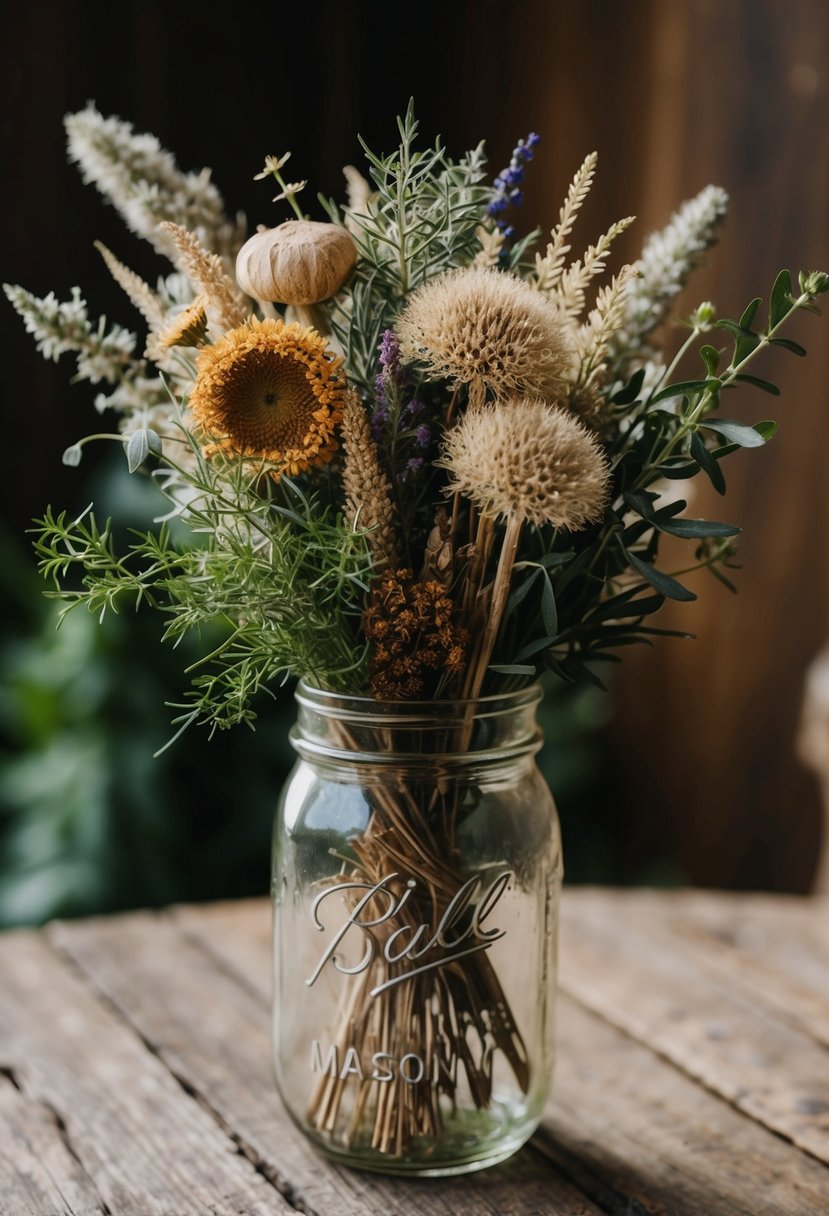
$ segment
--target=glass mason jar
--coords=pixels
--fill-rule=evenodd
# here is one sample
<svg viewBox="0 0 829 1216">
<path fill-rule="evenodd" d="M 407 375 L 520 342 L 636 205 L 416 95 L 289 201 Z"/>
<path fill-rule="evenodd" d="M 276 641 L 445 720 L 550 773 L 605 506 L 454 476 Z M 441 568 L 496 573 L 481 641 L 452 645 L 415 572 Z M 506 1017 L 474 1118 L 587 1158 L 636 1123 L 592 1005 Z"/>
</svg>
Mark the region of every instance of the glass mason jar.
<svg viewBox="0 0 829 1216">
<path fill-rule="evenodd" d="M 273 1047 L 277 1084 L 292 1118 L 322 1151 L 352 1166 L 395 1174 L 444 1175 L 482 1168 L 508 1157 L 534 1132 L 551 1082 L 558 911 L 562 866 L 558 821 L 551 794 L 534 761 L 541 741 L 535 718 L 539 686 L 470 702 L 381 702 L 320 691 L 302 684 L 297 691 L 298 719 L 290 737 L 299 757 L 280 799 L 273 852 L 274 954 Z"/>
</svg>

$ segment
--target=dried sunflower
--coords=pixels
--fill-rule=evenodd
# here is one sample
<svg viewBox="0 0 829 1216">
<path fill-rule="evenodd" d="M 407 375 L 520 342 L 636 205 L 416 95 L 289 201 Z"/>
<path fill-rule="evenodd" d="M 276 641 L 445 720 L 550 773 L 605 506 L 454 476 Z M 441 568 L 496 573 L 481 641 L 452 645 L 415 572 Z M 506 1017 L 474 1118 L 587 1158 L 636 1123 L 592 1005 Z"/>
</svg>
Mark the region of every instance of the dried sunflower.
<svg viewBox="0 0 829 1216">
<path fill-rule="evenodd" d="M 277 466 L 272 472 L 277 479 L 285 471 L 293 475 L 315 465 L 327 463 L 336 449 L 335 427 L 341 420 L 345 385 L 339 373 L 342 360 L 333 356 L 315 330 L 279 320 L 251 318 L 247 323 L 228 332 L 212 346 L 202 349 L 197 362 L 197 378 L 189 404 L 197 427 L 214 440 L 205 450 L 210 455 L 220 451 L 229 455 L 260 459 Z"/>
<path fill-rule="evenodd" d="M 179 313 L 159 332 L 157 340 L 159 348 L 168 349 L 176 346 L 193 347 L 201 346 L 206 338 L 208 323 L 207 313 L 208 299 L 207 295 L 199 295 L 193 302 Z"/>
<path fill-rule="evenodd" d="M 545 299 L 513 274 L 490 268 L 472 266 L 442 273 L 415 290 L 395 327 L 405 360 L 421 360 L 434 375 L 448 380 L 455 385 L 468 384 L 471 404 L 483 404 L 487 390 L 498 399 L 510 394 L 529 394 L 551 399 L 562 393 L 572 361 L 565 328 Z"/>
</svg>

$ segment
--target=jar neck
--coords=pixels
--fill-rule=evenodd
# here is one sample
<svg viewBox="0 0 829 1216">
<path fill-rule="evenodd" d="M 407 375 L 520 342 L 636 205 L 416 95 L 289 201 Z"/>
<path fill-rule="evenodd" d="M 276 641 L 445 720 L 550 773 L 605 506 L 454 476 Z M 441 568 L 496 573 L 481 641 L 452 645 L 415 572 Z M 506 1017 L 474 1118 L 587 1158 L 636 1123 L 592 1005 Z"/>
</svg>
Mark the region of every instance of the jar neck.
<svg viewBox="0 0 829 1216">
<path fill-rule="evenodd" d="M 504 695 L 484 697 L 474 700 L 385 702 L 321 690 L 302 682 L 295 691 L 299 715 L 290 739 L 302 758 L 378 764 L 434 764 L 439 757 L 442 767 L 472 765 L 510 760 L 537 752 L 542 740 L 536 721 L 536 708 L 543 694 L 537 684 Z"/>
</svg>

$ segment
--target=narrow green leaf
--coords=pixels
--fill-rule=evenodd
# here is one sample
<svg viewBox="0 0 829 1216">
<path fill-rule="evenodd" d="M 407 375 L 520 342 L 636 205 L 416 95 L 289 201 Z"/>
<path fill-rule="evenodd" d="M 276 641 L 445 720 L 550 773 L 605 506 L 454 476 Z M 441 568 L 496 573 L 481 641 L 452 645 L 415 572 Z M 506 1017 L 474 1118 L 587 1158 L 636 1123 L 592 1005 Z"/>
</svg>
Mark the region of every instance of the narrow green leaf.
<svg viewBox="0 0 829 1216">
<path fill-rule="evenodd" d="M 659 401 L 710 389 L 715 390 L 720 387 L 720 381 L 715 378 L 703 380 L 691 380 L 668 385 L 651 398 L 651 404 L 655 404 Z"/>
<path fill-rule="evenodd" d="M 708 476 L 717 493 L 724 494 L 726 488 L 724 476 L 719 465 L 707 448 L 699 433 L 695 432 L 692 436 L 690 447 L 691 454 L 697 461 L 700 467 Z"/>
<path fill-rule="evenodd" d="M 540 567 L 536 567 L 528 577 L 513 591 L 509 597 L 505 611 L 505 615 L 508 616 L 523 602 L 532 587 L 543 572 Z"/>
<path fill-rule="evenodd" d="M 761 297 L 756 297 L 748 304 L 741 317 L 739 323 L 740 328 L 744 330 L 750 331 L 762 301 Z"/>
<path fill-rule="evenodd" d="M 521 650 L 516 657 L 516 662 L 520 664 L 524 660 L 529 658 L 552 645 L 556 640 L 555 636 L 548 636 L 530 643 Z"/>
<path fill-rule="evenodd" d="M 699 352 L 705 366 L 708 377 L 716 377 L 721 355 L 720 351 L 711 345 L 707 344 L 701 347 Z"/>
<path fill-rule="evenodd" d="M 755 427 L 734 420 L 718 418 L 707 418 L 699 425 L 721 435 L 731 443 L 750 448 L 763 446 L 766 441 L 761 433 Z"/>
<path fill-rule="evenodd" d="M 791 276 L 788 270 L 782 269 L 777 276 L 771 292 L 769 311 L 769 329 L 775 328 L 791 310 L 794 304 Z"/>
<path fill-rule="evenodd" d="M 754 424 L 754 428 L 763 438 L 767 443 L 775 435 L 778 429 L 778 423 L 773 420 L 765 420 Z"/>
<path fill-rule="evenodd" d="M 655 595 L 649 594 L 642 597 L 638 588 L 634 588 L 628 593 L 623 593 L 625 597 L 630 596 L 624 603 L 618 603 L 620 597 L 604 602 L 596 612 L 587 619 L 587 623 L 600 620 L 606 621 L 621 620 L 628 618 L 641 618 L 657 611 L 663 606 L 665 598 L 663 594 Z M 624 626 L 629 629 L 629 624 Z"/>
<path fill-rule="evenodd" d="M 659 525 L 661 530 L 669 534 L 684 538 L 701 539 L 709 537 L 727 537 L 737 535 L 742 531 L 739 527 L 715 521 L 682 518 L 668 521 Z"/>
<path fill-rule="evenodd" d="M 707 567 L 712 575 L 730 591 L 735 594 L 737 594 L 738 590 L 734 583 L 719 569 L 714 565 L 712 565 Z"/>
<path fill-rule="evenodd" d="M 537 673 L 534 665 L 517 664 L 497 664 L 489 665 L 488 670 L 497 674 L 510 675 L 533 676 Z"/>
<path fill-rule="evenodd" d="M 727 330 L 735 339 L 734 345 L 733 364 L 736 366 L 743 362 L 759 345 L 760 339 L 756 333 L 727 318 L 723 318 L 714 323 L 717 327 Z"/>
<path fill-rule="evenodd" d="M 801 357 L 805 357 L 807 353 L 806 348 L 799 343 L 791 339 L 785 338 L 774 338 L 770 340 L 769 345 L 778 346 L 788 350 L 792 353 Z"/>
<path fill-rule="evenodd" d="M 660 475 L 664 478 L 671 480 L 686 480 L 696 475 L 700 470 L 699 465 L 694 462 L 677 463 L 667 464 L 660 467 Z"/>
<path fill-rule="evenodd" d="M 755 376 L 747 374 L 739 374 L 734 377 L 736 381 L 750 384 L 767 392 L 776 396 L 780 396 L 780 389 L 771 382 Z"/>
<path fill-rule="evenodd" d="M 571 560 L 575 555 L 573 550 L 563 552 L 552 552 L 544 554 L 538 559 L 539 564 L 547 568 L 551 568 L 565 564 Z"/>
<path fill-rule="evenodd" d="M 647 519 L 651 517 L 653 505 L 658 496 L 654 492 L 644 491 L 625 492 L 623 496 L 626 503 L 635 511 L 644 518 Z"/>
<path fill-rule="evenodd" d="M 607 686 L 598 675 L 578 659 L 572 657 L 558 664 L 558 670 L 563 674 L 565 679 L 572 681 L 581 680 L 607 693 Z"/>
<path fill-rule="evenodd" d="M 612 404 L 629 405 L 636 401 L 640 392 L 644 378 L 645 372 L 643 368 L 635 372 L 628 383 L 609 399 Z"/>
<path fill-rule="evenodd" d="M 696 594 L 685 587 L 676 580 L 638 557 L 631 552 L 627 551 L 627 558 L 634 569 L 642 575 L 655 589 L 668 598 L 680 601 L 692 601 L 697 599 Z"/>
<path fill-rule="evenodd" d="M 548 573 L 544 571 L 544 581 L 541 604 L 543 625 L 548 635 L 555 637 L 558 632 L 558 619 L 556 601 L 552 585 Z"/>
</svg>

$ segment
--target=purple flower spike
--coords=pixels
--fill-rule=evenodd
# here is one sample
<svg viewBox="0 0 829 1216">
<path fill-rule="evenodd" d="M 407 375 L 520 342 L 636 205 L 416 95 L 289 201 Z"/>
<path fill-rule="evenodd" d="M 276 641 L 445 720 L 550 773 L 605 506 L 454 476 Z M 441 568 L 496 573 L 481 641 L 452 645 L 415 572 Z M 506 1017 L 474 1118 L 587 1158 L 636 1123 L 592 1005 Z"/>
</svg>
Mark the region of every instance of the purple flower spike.
<svg viewBox="0 0 829 1216">
<path fill-rule="evenodd" d="M 513 151 L 509 165 L 496 176 L 493 183 L 494 189 L 493 197 L 487 207 L 487 214 L 491 217 L 499 216 L 512 205 L 520 205 L 523 201 L 523 193 L 518 187 L 525 177 L 525 164 L 533 158 L 533 150 L 538 143 L 540 138 L 537 133 L 531 131 L 526 140 L 520 139 Z M 497 226 L 507 239 L 512 236 L 512 228 L 497 219 Z"/>
<path fill-rule="evenodd" d="M 400 350 L 399 343 L 392 329 L 386 329 L 382 336 L 379 348 L 381 365 L 387 373 L 396 379 L 399 373 Z"/>
<path fill-rule="evenodd" d="M 431 440 L 431 434 L 430 429 L 427 425 L 423 424 L 417 428 L 415 435 L 417 445 L 421 448 L 425 448 L 428 447 Z"/>
</svg>

